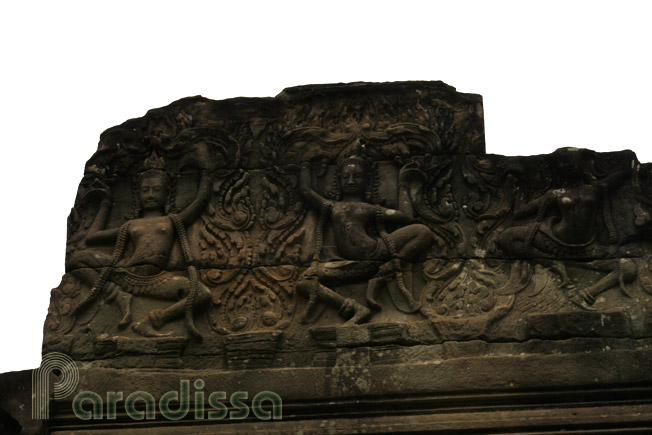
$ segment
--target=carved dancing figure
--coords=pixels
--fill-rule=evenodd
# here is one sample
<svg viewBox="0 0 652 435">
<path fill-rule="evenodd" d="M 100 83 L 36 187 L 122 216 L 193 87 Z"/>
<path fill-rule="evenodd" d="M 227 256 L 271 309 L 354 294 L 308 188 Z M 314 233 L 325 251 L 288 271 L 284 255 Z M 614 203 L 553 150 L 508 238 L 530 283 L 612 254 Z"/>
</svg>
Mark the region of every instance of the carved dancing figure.
<svg viewBox="0 0 652 435">
<path fill-rule="evenodd" d="M 535 221 L 526 225 L 520 225 L 505 229 L 498 237 L 497 244 L 505 253 L 518 256 L 530 256 L 539 257 L 537 261 L 549 266 L 560 278 L 562 287 L 573 289 L 574 285 L 570 282 L 564 262 L 557 260 L 549 260 L 544 257 L 563 257 L 575 260 L 595 258 L 595 254 L 590 253 L 591 246 L 596 240 L 599 222 L 598 216 L 602 215 L 609 234 L 609 243 L 613 248 L 619 242 L 610 208 L 609 191 L 621 185 L 632 173 L 627 170 L 621 170 L 600 179 L 595 179 L 586 164 L 590 158 L 584 150 L 569 148 L 556 150 L 552 155 L 553 173 L 559 176 L 558 188 L 549 191 L 539 198 L 515 206 L 514 217 L 521 220 L 535 215 Z M 571 301 L 587 309 L 593 304 L 599 294 L 616 285 L 632 281 L 636 276 L 636 268 L 632 260 L 597 260 L 586 263 L 577 263 L 582 267 L 609 274 L 587 289 L 581 289 Z M 526 267 L 521 267 L 521 276 L 526 275 Z"/>
<path fill-rule="evenodd" d="M 348 323 L 362 323 L 370 318 L 373 312 L 352 299 L 346 298 L 328 287 L 358 280 L 370 279 L 367 290 L 367 303 L 375 309 L 381 309 L 374 299 L 381 282 L 389 280 L 388 275 L 395 275 L 400 291 L 412 310 L 418 309 L 412 295 L 405 287 L 400 261 L 416 262 L 421 260 L 435 242 L 433 234 L 427 226 L 417 223 L 405 213 L 369 203 L 366 197 L 368 177 L 371 171 L 370 165 L 363 157 L 354 154 L 338 161 L 336 178 L 337 200 L 327 200 L 311 187 L 310 163 L 303 163 L 301 170 L 301 191 L 304 198 L 314 209 L 319 211 L 319 221 L 317 228 L 316 245 L 311 266 L 302 276 L 297 284 L 297 290 L 309 298 L 304 321 L 318 300 L 324 302 L 338 310 L 342 317 L 349 318 Z M 331 223 L 338 253 L 345 261 L 320 262 L 320 254 L 322 249 L 325 224 L 328 219 Z M 397 228 L 390 232 L 386 228 Z M 379 266 L 380 260 L 386 263 Z"/>
<path fill-rule="evenodd" d="M 177 214 L 167 214 L 166 203 L 170 186 L 170 175 L 163 170 L 163 159 L 153 154 L 145 163 L 146 170 L 138 175 L 134 183 L 137 188 L 134 218 L 129 220 L 117 228 L 103 229 L 106 224 L 111 206 L 110 193 L 106 190 L 97 215 L 90 228 L 85 242 L 89 247 L 114 243 L 113 256 L 91 249 L 74 253 L 67 262 L 67 269 L 90 287 L 90 291 L 74 310 L 72 314 L 77 315 L 90 306 L 103 292 L 107 292 L 106 301 L 116 303 L 120 309 L 122 317 L 118 327 L 130 325 L 134 331 L 144 336 L 155 337 L 168 336 L 156 331 L 172 320 L 185 316 L 187 329 L 196 337 L 202 338 L 194 324 L 192 311 L 209 306 L 211 299 L 210 291 L 198 280 L 185 231 L 186 227 L 196 220 L 205 208 L 209 199 L 212 177 L 206 169 L 202 170 L 197 196 L 186 208 Z M 132 324 L 131 296 L 140 296 L 177 301 L 168 308 L 151 310 L 148 315 Z M 179 276 L 166 271 L 176 234 L 179 239 L 188 270 L 188 276 Z"/>
</svg>

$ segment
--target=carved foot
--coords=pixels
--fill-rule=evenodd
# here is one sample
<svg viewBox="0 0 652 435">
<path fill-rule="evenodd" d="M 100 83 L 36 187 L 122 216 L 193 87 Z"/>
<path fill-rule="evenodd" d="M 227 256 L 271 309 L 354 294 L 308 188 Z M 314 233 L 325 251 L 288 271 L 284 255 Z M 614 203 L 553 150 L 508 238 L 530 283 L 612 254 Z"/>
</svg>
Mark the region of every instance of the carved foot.
<svg viewBox="0 0 652 435">
<path fill-rule="evenodd" d="M 123 328 L 131 324 L 132 320 L 132 313 L 131 309 L 132 297 L 131 295 L 123 292 L 123 293 L 117 296 L 116 301 L 119 307 L 122 314 L 122 318 L 118 324 L 118 328 Z"/>
<path fill-rule="evenodd" d="M 299 319 L 299 323 L 304 324 L 310 323 L 310 317 L 316 306 L 318 298 L 318 294 L 320 291 L 320 286 L 315 275 L 313 276 L 306 273 L 301 278 L 297 284 L 297 291 L 308 297 L 307 304 L 303 313 Z"/>
<path fill-rule="evenodd" d="M 351 316 L 345 324 L 358 324 L 363 323 L 371 317 L 372 313 L 370 309 L 359 304 L 352 299 L 346 299 L 342 305 L 339 311 L 340 315 L 344 317 Z"/>
<path fill-rule="evenodd" d="M 155 330 L 150 324 L 149 318 L 141 321 L 137 322 L 132 325 L 132 330 L 137 333 L 145 337 L 170 337 L 172 333 L 162 333 Z"/>
<path fill-rule="evenodd" d="M 376 301 L 374 297 L 370 297 L 368 294 L 367 299 L 367 303 L 369 306 L 369 307 L 375 311 L 380 311 L 382 310 L 382 306 Z"/>
<path fill-rule="evenodd" d="M 569 281 L 562 279 L 560 282 L 560 287 L 568 290 L 572 290 L 576 288 L 576 286 Z"/>
<path fill-rule="evenodd" d="M 579 307 L 589 311 L 595 311 L 597 310 L 591 306 L 595 303 L 595 299 L 590 295 L 581 289 L 577 294 L 570 298 L 571 303 Z"/>
<path fill-rule="evenodd" d="M 157 330 L 161 328 L 165 323 L 163 319 L 163 311 L 161 310 L 153 310 L 148 314 L 149 322 L 150 320 L 152 326 Z"/>
<path fill-rule="evenodd" d="M 550 269 L 557 274 L 560 280 L 560 287 L 570 290 L 575 288 L 575 285 L 571 281 L 567 274 L 565 265 L 560 262 L 555 262 Z"/>
<path fill-rule="evenodd" d="M 369 320 L 372 315 L 371 310 L 363 306 L 358 304 L 355 308 L 355 312 L 354 316 L 347 321 L 346 324 L 359 324 L 364 323 Z"/>
</svg>

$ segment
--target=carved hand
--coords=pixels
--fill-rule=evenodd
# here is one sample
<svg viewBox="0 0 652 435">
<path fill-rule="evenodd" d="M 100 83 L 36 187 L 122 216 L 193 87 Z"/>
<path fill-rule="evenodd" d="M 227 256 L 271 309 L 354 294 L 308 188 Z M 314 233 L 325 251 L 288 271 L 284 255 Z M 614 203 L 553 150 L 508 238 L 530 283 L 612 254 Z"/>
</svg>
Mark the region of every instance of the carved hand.
<svg viewBox="0 0 652 435">
<path fill-rule="evenodd" d="M 420 167 L 419 163 L 416 161 L 410 161 L 401 168 L 399 172 L 399 185 L 402 187 L 409 187 L 410 183 L 414 180 L 418 178 L 423 178 L 424 174 Z"/>
<path fill-rule="evenodd" d="M 88 189 L 83 196 L 84 199 L 95 196 L 102 198 L 105 200 L 111 198 L 111 191 L 110 187 L 99 178 L 95 178 Z"/>
<path fill-rule="evenodd" d="M 186 157 L 186 161 L 195 163 L 199 169 L 209 171 L 211 172 L 214 171 L 216 164 L 215 160 L 211 154 L 210 150 L 208 145 L 202 141 L 195 144 L 192 152 Z"/>
</svg>

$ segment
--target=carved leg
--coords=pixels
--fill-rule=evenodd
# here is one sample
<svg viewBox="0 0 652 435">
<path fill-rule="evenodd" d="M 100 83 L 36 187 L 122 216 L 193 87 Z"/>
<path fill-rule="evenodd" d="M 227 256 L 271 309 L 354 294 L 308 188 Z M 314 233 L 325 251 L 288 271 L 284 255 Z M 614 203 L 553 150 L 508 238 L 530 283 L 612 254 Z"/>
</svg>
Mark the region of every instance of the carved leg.
<svg viewBox="0 0 652 435">
<path fill-rule="evenodd" d="M 122 288 L 113 283 L 107 283 L 107 287 L 109 294 L 106 299 L 107 303 L 115 302 L 120 310 L 122 317 L 118 325 L 119 328 L 123 328 L 132 323 L 132 314 L 131 305 L 133 297 L 128 293 L 122 290 Z"/>
<path fill-rule="evenodd" d="M 512 258 L 518 258 L 527 255 L 530 251 L 531 247 L 527 240 L 529 235 L 532 230 L 530 226 L 518 226 L 504 229 L 498 236 L 496 242 L 496 246 L 506 254 Z"/>
<path fill-rule="evenodd" d="M 187 302 L 187 294 L 183 298 L 171 306 L 162 310 L 153 310 L 150 317 L 151 320 L 153 315 L 156 319 L 155 327 L 159 328 L 173 320 L 183 317 L 185 313 L 185 305 Z M 193 307 L 195 311 L 200 308 L 204 308 L 211 302 L 211 295 L 207 288 L 200 283 L 197 288 L 197 292 L 193 303 Z"/>
<path fill-rule="evenodd" d="M 66 270 L 82 282 L 91 289 L 73 310 L 71 314 L 75 315 L 79 314 L 85 310 L 100 296 L 101 291 L 106 289 L 96 289 L 93 291 L 94 286 L 98 284 L 98 279 L 101 273 L 107 273 L 106 269 L 111 263 L 111 257 L 105 254 L 92 249 L 76 252 L 66 262 Z"/>
<path fill-rule="evenodd" d="M 569 278 L 567 274 L 566 268 L 563 262 L 557 260 L 552 263 L 551 270 L 558 275 L 561 281 L 560 286 L 564 288 L 572 289 L 576 287 L 571 283 Z"/>
<path fill-rule="evenodd" d="M 320 283 L 315 279 L 306 279 L 297 283 L 297 292 L 309 298 L 307 310 L 302 317 L 302 322 L 306 322 L 311 310 L 317 301 L 321 301 L 338 310 L 338 313 L 345 318 L 351 317 L 347 323 L 361 323 L 367 320 L 372 314 L 368 308 L 359 304 L 352 299 L 348 299 Z"/>
<path fill-rule="evenodd" d="M 99 275 L 99 272 L 93 269 L 89 268 L 83 268 L 75 270 L 70 273 L 77 278 L 91 289 L 92 289 Z M 73 315 L 78 315 L 89 307 L 95 299 L 93 296 L 91 291 L 84 296 L 72 312 Z"/>
<path fill-rule="evenodd" d="M 595 302 L 599 295 L 609 289 L 619 285 L 624 292 L 624 284 L 629 283 L 635 280 L 637 276 L 637 269 L 635 264 L 632 260 L 626 259 L 622 259 L 613 265 L 609 273 L 591 286 L 585 289 L 581 289 L 571 300 L 574 304 L 586 309 L 592 309 L 591 307 Z"/>
<path fill-rule="evenodd" d="M 91 287 L 93 286 L 99 274 L 99 271 L 91 268 L 81 268 L 75 270 L 70 273 L 81 281 L 88 286 Z"/>
<path fill-rule="evenodd" d="M 529 282 L 530 276 L 530 265 L 528 261 L 523 260 L 519 260 L 519 264 L 520 268 L 519 273 L 519 283 L 522 284 L 528 282 Z"/>
<path fill-rule="evenodd" d="M 313 311 L 315 306 L 318 301 L 317 296 L 317 290 L 312 288 L 317 286 L 318 284 L 316 277 L 310 277 L 312 278 L 302 279 L 297 282 L 296 288 L 297 292 L 308 299 L 306 308 L 305 308 L 304 312 L 299 320 L 300 323 L 305 324 L 309 322 L 309 318 Z"/>
<path fill-rule="evenodd" d="M 172 335 L 169 333 L 161 333 L 156 331 L 171 321 L 181 318 L 185 315 L 185 308 L 188 288 L 182 290 L 183 297 L 172 305 L 164 309 L 153 310 L 143 319 L 132 326 L 134 331 L 142 335 L 152 337 L 162 337 Z M 211 294 L 203 284 L 198 284 L 197 292 L 193 306 L 195 310 L 206 307 L 211 302 Z"/>
<path fill-rule="evenodd" d="M 429 228 L 422 224 L 412 224 L 394 231 L 388 235 L 394 244 L 397 256 L 402 259 L 411 262 L 417 262 L 422 260 L 430 249 L 436 242 L 435 236 Z M 391 255 L 393 253 L 387 252 Z"/>
<path fill-rule="evenodd" d="M 386 278 L 382 277 L 378 277 L 370 280 L 367 287 L 366 294 L 367 305 L 376 311 L 381 311 L 382 308 L 380 304 L 376 301 L 376 297 L 382 288 L 386 281 Z"/>
<path fill-rule="evenodd" d="M 509 276 L 507 281 L 499 288 L 495 289 L 495 293 L 502 296 L 508 296 L 517 294 L 526 288 L 529 284 L 532 276 L 531 265 L 528 260 L 517 260 L 509 263 Z"/>
<path fill-rule="evenodd" d="M 380 266 L 376 276 L 369 281 L 366 292 L 367 305 L 377 311 L 381 311 L 382 307 L 376 300 L 377 295 L 384 285 L 388 286 L 394 275 L 394 266 L 392 261 L 389 261 Z"/>
<path fill-rule="evenodd" d="M 419 309 L 419 305 L 415 299 L 411 291 L 412 281 L 412 273 L 407 274 L 409 278 L 407 283 L 405 280 L 406 274 L 403 273 L 402 265 L 400 259 L 394 259 L 385 264 L 390 265 L 393 269 L 393 277 L 395 278 L 396 284 L 400 293 L 407 302 L 409 308 L 407 312 L 399 307 L 394 300 L 395 306 L 401 311 L 411 313 Z M 388 283 L 393 280 L 389 277 L 385 278 Z M 381 265 L 381 270 L 384 268 Z"/>
</svg>

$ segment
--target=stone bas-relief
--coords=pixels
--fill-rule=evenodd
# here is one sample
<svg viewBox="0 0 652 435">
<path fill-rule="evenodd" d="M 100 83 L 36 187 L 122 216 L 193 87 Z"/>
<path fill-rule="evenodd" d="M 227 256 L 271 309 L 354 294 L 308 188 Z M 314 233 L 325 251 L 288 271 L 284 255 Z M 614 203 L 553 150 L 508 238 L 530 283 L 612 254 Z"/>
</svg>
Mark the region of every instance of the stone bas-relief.
<svg viewBox="0 0 652 435">
<path fill-rule="evenodd" d="M 412 312 L 417 310 L 415 298 L 404 282 L 401 260 L 418 262 L 428 251 L 435 240 L 428 226 L 415 222 L 411 217 L 411 211 L 394 210 L 365 202 L 370 173 L 369 165 L 359 152 L 341 159 L 338 163 L 335 178 L 335 200 L 328 200 L 311 188 L 310 163 L 303 164 L 301 178 L 301 187 L 304 198 L 319 214 L 312 265 L 304 273 L 297 284 L 297 291 L 308 297 L 307 315 L 319 300 L 339 309 L 341 315 L 349 318 L 348 323 L 363 323 L 371 317 L 370 307 L 378 311 L 383 307 L 374 299 L 383 281 L 391 281 L 394 277 L 399 290 Z M 368 280 L 365 307 L 351 298 L 346 299 L 337 292 L 325 287 L 324 283 L 343 284 L 356 280 Z M 326 221 L 331 221 L 336 254 L 343 259 L 338 261 L 323 262 L 321 255 Z M 387 226 L 397 228 L 388 233 Z M 406 187 L 402 179 L 400 186 Z"/>
<path fill-rule="evenodd" d="M 131 325 L 134 332 L 146 336 L 162 336 L 166 335 L 155 330 L 185 313 L 188 329 L 194 336 L 201 337 L 193 322 L 193 311 L 210 301 L 210 292 L 198 279 L 192 260 L 185 227 L 196 219 L 205 207 L 208 197 L 211 178 L 207 171 L 203 171 L 197 198 L 183 210 L 176 214 L 165 215 L 165 203 L 171 189 L 169 175 L 164 170 L 164 162 L 153 153 L 145 162 L 145 171 L 138 174 L 135 181 L 135 204 L 134 217 L 117 228 L 102 230 L 106 222 L 111 204 L 109 189 L 99 189 L 98 192 L 107 196 L 100 202 L 100 209 L 85 238 L 86 245 L 92 248 L 77 251 L 67 259 L 67 269 L 83 283 L 92 287 L 71 313 L 75 317 L 79 316 L 100 297 L 103 291 L 107 290 L 106 302 L 115 302 L 121 313 L 121 319 L 118 323 L 119 329 Z M 132 323 L 132 296 L 139 296 L 178 301 L 164 310 L 153 310 L 142 320 Z M 173 275 L 166 270 L 176 233 L 188 266 L 188 276 Z M 92 247 L 103 242 L 114 243 L 113 254 L 109 255 Z"/>
<path fill-rule="evenodd" d="M 73 358 L 81 376 L 77 391 L 94 392 L 107 399 L 103 420 L 74 420 L 73 398 L 52 401 L 50 419 L 40 424 L 29 418 L 29 374 L 0 376 L 12 393 L 0 392 L 0 408 L 27 429 L 56 432 L 196 433 L 199 426 L 211 432 L 348 433 L 554 433 L 652 431 L 649 366 L 652 362 L 652 164 L 641 164 L 631 151 L 601 153 L 569 147 L 538 156 L 499 156 L 485 153 L 481 99 L 438 82 L 318 85 L 287 89 L 275 98 L 239 98 L 217 102 L 200 97 L 186 98 L 105 131 L 85 169 L 68 222 L 65 276 L 53 291 L 44 330 L 43 353 L 61 352 Z M 179 421 L 162 420 L 163 411 L 147 422 L 130 420 L 126 404 L 117 403 L 115 420 L 109 419 L 108 393 L 146 391 L 157 400 L 172 395 L 183 381 L 190 386 L 189 409 L 210 410 L 210 391 L 257 393 L 270 390 L 282 398 L 282 421 L 212 420 L 191 412 Z"/>
<path fill-rule="evenodd" d="M 103 132 L 97 152 L 88 162 L 68 224 L 66 274 L 53 292 L 45 327 L 44 352 L 57 351 L 107 366 L 185 366 L 235 369 L 324 365 L 325 350 L 382 343 L 405 347 L 480 340 L 489 343 L 581 337 L 627 337 L 642 339 L 652 336 L 652 279 L 651 260 L 652 166 L 640 163 L 630 151 L 604 153 L 568 148 L 542 156 L 512 157 L 485 154 L 481 99 L 438 83 L 414 83 L 336 85 L 291 88 L 275 98 L 213 101 L 198 97 L 184 99 Z"/>
</svg>

